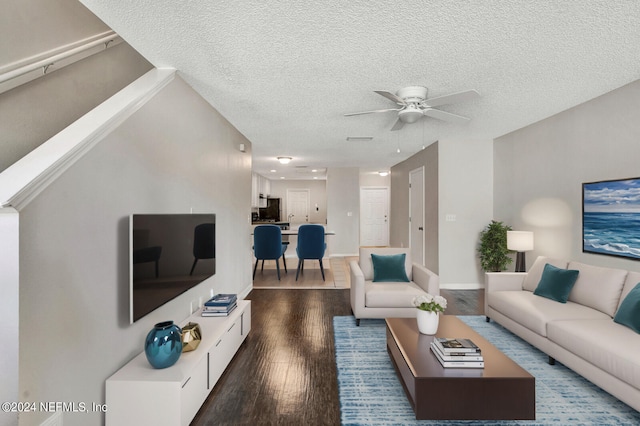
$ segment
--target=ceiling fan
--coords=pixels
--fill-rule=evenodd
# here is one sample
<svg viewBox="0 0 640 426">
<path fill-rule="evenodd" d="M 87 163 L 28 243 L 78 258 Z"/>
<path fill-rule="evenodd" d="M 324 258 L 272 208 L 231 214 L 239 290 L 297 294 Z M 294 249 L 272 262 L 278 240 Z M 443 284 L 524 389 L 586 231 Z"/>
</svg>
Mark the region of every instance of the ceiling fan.
<svg viewBox="0 0 640 426">
<path fill-rule="evenodd" d="M 398 90 L 396 94 L 386 91 L 375 91 L 375 92 L 396 103 L 398 108 L 385 109 L 344 114 L 347 116 L 351 116 L 383 112 L 398 111 L 398 119 L 391 129 L 393 131 L 400 130 L 406 124 L 415 122 L 421 117 L 426 116 L 453 123 L 460 124 L 469 121 L 469 118 L 433 108 L 438 106 L 460 102 L 474 99 L 480 96 L 478 92 L 474 90 L 469 90 L 427 99 L 428 88 L 420 86 L 410 86 Z"/>
</svg>

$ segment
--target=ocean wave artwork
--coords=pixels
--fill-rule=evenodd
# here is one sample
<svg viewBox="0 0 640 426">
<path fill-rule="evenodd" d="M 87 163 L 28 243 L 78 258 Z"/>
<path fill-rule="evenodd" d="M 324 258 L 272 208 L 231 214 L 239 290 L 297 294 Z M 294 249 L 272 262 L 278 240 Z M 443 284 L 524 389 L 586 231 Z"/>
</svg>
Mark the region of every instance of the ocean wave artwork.
<svg viewBox="0 0 640 426">
<path fill-rule="evenodd" d="M 588 183 L 583 183 L 583 251 L 588 252 L 640 259 L 640 178 Z"/>
</svg>

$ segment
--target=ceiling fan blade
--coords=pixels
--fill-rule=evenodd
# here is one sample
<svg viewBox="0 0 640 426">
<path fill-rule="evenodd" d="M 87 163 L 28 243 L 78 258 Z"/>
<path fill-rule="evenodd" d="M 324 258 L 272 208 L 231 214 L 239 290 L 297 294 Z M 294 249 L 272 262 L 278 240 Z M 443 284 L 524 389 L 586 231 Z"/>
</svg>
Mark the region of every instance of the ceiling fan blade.
<svg viewBox="0 0 640 426">
<path fill-rule="evenodd" d="M 398 118 L 398 119 L 394 125 L 391 129 L 391 131 L 396 131 L 402 129 L 405 123 Z"/>
<path fill-rule="evenodd" d="M 398 104 L 399 105 L 406 105 L 405 101 L 394 94 L 390 92 L 386 91 L 373 91 L 376 93 Z"/>
<path fill-rule="evenodd" d="M 427 116 L 449 122 L 458 124 L 462 124 L 468 122 L 470 118 L 450 113 L 436 109 L 427 108 L 423 110 L 423 114 Z"/>
<path fill-rule="evenodd" d="M 479 93 L 474 90 L 467 90 L 469 91 L 464 91 L 432 98 L 428 99 L 424 102 L 424 105 L 431 107 L 461 102 L 471 100 L 480 97 Z"/>
<path fill-rule="evenodd" d="M 377 113 L 395 111 L 399 111 L 403 108 L 395 108 L 391 109 L 388 109 L 376 110 L 359 112 L 351 113 L 344 114 L 344 116 L 351 116 L 367 114 L 373 113 Z"/>
</svg>

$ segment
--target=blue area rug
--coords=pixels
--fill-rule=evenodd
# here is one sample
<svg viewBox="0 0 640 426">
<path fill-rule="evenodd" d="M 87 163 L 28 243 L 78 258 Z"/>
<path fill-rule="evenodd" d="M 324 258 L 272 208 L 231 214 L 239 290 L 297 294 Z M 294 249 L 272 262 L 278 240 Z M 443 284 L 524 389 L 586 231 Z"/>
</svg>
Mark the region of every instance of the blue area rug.
<svg viewBox="0 0 640 426">
<path fill-rule="evenodd" d="M 461 319 L 536 378 L 536 421 L 417 421 L 386 350 L 385 320 L 363 320 L 358 328 L 352 316 L 344 317 L 334 317 L 334 332 L 342 425 L 433 425 L 437 424 L 490 425 L 502 424 L 535 425 L 640 425 L 640 413 L 615 398 L 559 363 L 554 366 L 548 364 L 546 355 L 494 322 L 486 323 L 484 316 L 460 316 Z"/>
</svg>

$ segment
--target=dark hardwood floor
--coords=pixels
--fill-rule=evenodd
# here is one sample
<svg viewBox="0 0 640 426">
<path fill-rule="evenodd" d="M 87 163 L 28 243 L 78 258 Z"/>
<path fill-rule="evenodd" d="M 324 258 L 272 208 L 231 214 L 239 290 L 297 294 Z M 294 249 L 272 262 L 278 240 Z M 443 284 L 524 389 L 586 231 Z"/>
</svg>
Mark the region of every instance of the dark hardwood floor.
<svg viewBox="0 0 640 426">
<path fill-rule="evenodd" d="M 254 289 L 248 297 L 252 302 L 252 328 L 244 343 L 191 424 L 195 426 L 202 425 L 340 425 L 340 409 L 335 361 L 332 322 L 333 316 L 350 315 L 349 289 L 320 290 L 316 289 Z M 447 314 L 458 315 L 478 315 L 483 313 L 483 290 L 442 290 L 441 294 L 448 300 Z"/>
</svg>

